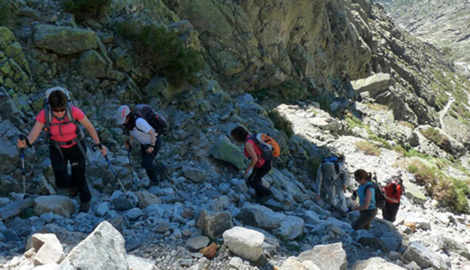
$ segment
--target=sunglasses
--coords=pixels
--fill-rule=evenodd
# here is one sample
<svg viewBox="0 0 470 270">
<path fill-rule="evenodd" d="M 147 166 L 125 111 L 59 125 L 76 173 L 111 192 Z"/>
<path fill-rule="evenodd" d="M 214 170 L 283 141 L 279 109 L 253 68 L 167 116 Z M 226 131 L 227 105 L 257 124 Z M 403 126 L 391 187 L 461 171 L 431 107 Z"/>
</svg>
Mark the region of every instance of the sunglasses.
<svg viewBox="0 0 470 270">
<path fill-rule="evenodd" d="M 59 113 L 64 112 L 67 110 L 65 109 L 53 109 L 53 112 Z"/>
</svg>

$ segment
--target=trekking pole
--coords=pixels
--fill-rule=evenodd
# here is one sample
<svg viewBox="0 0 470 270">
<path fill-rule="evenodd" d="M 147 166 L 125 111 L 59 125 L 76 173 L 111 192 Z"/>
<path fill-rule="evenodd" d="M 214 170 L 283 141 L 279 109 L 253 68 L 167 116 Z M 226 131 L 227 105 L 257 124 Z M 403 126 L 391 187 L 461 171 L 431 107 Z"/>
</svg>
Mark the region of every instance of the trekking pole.
<svg viewBox="0 0 470 270">
<path fill-rule="evenodd" d="M 151 153 L 150 153 L 154 159 L 156 163 L 159 168 L 160 174 L 163 175 L 163 176 L 167 181 L 171 181 L 170 180 L 164 169 L 162 164 L 156 159 L 156 154 L 155 156 Z M 151 145 L 146 145 L 147 150 L 150 146 Z"/>
<path fill-rule="evenodd" d="M 23 186 L 23 199 L 26 194 L 26 178 L 25 163 L 24 152 L 24 148 L 22 148 L 20 149 L 21 165 L 22 174 Z M 19 137 L 21 141 L 26 141 L 26 144 L 29 146 L 27 147 L 31 147 L 31 145 L 25 135 L 21 134 Z"/>
<path fill-rule="evenodd" d="M 127 191 L 119 178 L 114 168 L 110 162 L 107 156 L 108 155 L 104 155 L 105 158 L 107 162 L 109 167 L 113 173 L 115 177 L 115 178 L 119 183 L 124 192 L 127 194 Z M 95 151 L 95 148 L 98 147 L 101 149 L 102 149 L 100 145 L 93 145 L 92 148 L 93 151 Z"/>
<path fill-rule="evenodd" d="M 129 166 L 131 171 L 132 179 L 132 181 L 135 188 L 136 186 L 136 180 L 134 176 L 132 164 L 130 155 L 130 151 L 128 148 L 127 151 L 129 162 Z"/>
</svg>

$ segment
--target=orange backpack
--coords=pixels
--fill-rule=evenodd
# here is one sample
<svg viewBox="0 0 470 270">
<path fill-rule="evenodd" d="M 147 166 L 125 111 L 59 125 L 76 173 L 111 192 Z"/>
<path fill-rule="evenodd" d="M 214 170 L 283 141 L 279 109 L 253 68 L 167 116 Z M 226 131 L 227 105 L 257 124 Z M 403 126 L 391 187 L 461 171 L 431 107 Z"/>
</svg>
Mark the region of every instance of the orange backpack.
<svg viewBox="0 0 470 270">
<path fill-rule="evenodd" d="M 253 134 L 247 139 L 249 140 L 253 140 L 262 152 L 261 157 L 266 160 L 273 160 L 279 156 L 280 154 L 280 148 L 278 144 L 273 138 L 268 135 L 270 134 Z"/>
</svg>

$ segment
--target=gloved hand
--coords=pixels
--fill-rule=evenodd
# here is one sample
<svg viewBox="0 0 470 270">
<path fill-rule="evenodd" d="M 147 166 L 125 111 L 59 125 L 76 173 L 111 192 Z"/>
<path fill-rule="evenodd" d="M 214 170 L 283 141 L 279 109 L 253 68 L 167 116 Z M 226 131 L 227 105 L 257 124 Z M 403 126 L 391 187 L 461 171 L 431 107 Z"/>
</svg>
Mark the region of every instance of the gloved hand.
<svg viewBox="0 0 470 270">
<path fill-rule="evenodd" d="M 349 208 L 347 209 L 346 213 L 350 213 L 352 211 L 351 207 L 347 207 Z"/>
</svg>

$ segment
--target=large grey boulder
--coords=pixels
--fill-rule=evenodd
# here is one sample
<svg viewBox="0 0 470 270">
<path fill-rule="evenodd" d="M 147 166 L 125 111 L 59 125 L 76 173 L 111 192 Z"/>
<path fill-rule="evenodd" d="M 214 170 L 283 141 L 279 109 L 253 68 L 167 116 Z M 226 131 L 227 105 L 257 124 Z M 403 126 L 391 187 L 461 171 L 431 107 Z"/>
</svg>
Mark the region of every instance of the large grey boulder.
<svg viewBox="0 0 470 270">
<path fill-rule="evenodd" d="M 280 239 L 287 240 L 292 240 L 298 237 L 300 237 L 303 233 L 304 227 L 304 223 L 303 219 L 300 218 L 295 216 L 286 216 L 284 220 L 281 223 L 281 227 L 275 230 L 274 229 L 274 234 L 280 238 Z"/>
<path fill-rule="evenodd" d="M 35 234 L 31 237 L 32 245 L 36 252 L 34 259 L 34 265 L 36 266 L 40 265 L 53 264 L 57 264 L 61 262 L 64 256 L 64 251 L 62 246 L 55 234 Z"/>
<path fill-rule="evenodd" d="M 245 167 L 244 162 L 245 158 L 241 149 L 230 141 L 224 134 L 223 136 L 219 137 L 217 141 L 214 143 L 209 152 L 214 158 L 228 162 L 234 165 L 240 170 Z"/>
<path fill-rule="evenodd" d="M 437 254 L 433 252 L 418 242 L 413 242 L 406 250 L 403 255 L 406 260 L 416 262 L 420 267 L 425 268 L 432 267 L 438 270 L 445 270 L 449 269 L 445 261 Z"/>
<path fill-rule="evenodd" d="M 276 229 L 280 227 L 285 218 L 285 215 L 280 213 L 275 212 L 268 208 L 264 206 L 260 205 L 253 205 L 249 203 L 245 203 L 242 208 L 240 213 L 236 217 L 236 219 L 242 221 L 245 225 L 249 225 L 267 230 Z"/>
<path fill-rule="evenodd" d="M 123 237 L 111 224 L 106 221 L 102 221 L 97 227 L 89 236 L 74 248 L 70 252 L 68 255 L 60 265 L 58 270 L 74 270 L 78 269 L 85 270 L 128 270 L 129 266 L 126 260 L 125 242 Z"/>
<path fill-rule="evenodd" d="M 391 79 L 390 74 L 382 73 L 378 73 L 364 79 L 360 79 L 355 81 L 351 81 L 352 86 L 357 93 L 369 92 L 370 96 L 374 97 L 378 94 L 386 90 L 388 87 L 390 83 Z"/>
<path fill-rule="evenodd" d="M 228 212 L 217 212 L 202 210 L 199 215 L 197 222 L 197 226 L 203 230 L 203 234 L 208 236 L 212 238 L 215 238 L 223 234 L 223 232 L 233 227 L 231 214 Z"/>
<path fill-rule="evenodd" d="M 345 270 L 347 269 L 348 264 L 346 256 L 346 253 L 343 248 L 342 243 L 334 243 L 336 244 L 323 245 L 319 245 L 315 246 L 312 250 L 304 251 L 298 256 L 298 260 L 302 262 L 305 261 L 311 261 L 321 269 L 324 270 L 330 269 Z"/>
<path fill-rule="evenodd" d="M 456 239 L 448 237 L 444 235 L 438 235 L 437 238 L 437 242 L 439 246 L 443 251 L 448 252 L 452 252 L 458 254 L 463 257 L 464 257 L 469 260 L 470 260 L 470 254 L 469 250 L 464 243 Z"/>
<path fill-rule="evenodd" d="M 43 25 L 38 25 L 34 27 L 34 35 L 33 37 L 34 45 L 39 48 L 52 50 L 54 52 L 61 55 L 68 55 L 77 53 L 92 49 L 96 49 L 98 45 L 97 35 L 94 31 L 63 26 Z"/>
<path fill-rule="evenodd" d="M 64 196 L 53 195 L 49 196 L 40 196 L 35 199 L 36 204 L 34 209 L 37 215 L 40 215 L 44 213 L 52 212 L 55 214 L 60 215 L 66 218 L 68 218 L 73 214 L 75 210 L 75 206 L 70 198 Z"/>
<path fill-rule="evenodd" d="M 254 230 L 247 229 L 242 227 L 236 226 L 224 232 L 223 235 L 224 241 L 230 251 L 239 256 L 252 261 L 256 261 L 260 257 L 262 252 L 262 248 L 265 236 L 261 233 Z"/>
</svg>

